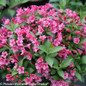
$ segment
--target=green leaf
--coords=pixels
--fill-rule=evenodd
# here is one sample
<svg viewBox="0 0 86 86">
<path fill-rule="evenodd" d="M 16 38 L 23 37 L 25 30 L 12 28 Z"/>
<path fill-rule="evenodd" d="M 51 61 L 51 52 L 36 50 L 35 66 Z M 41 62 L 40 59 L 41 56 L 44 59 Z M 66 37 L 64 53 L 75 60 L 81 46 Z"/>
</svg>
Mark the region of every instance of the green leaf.
<svg viewBox="0 0 86 86">
<path fill-rule="evenodd" d="M 11 25 L 3 25 L 3 26 L 12 31 L 15 31 L 17 27 L 18 28 L 20 25 L 17 24 L 19 23 L 15 24 L 12 22 L 11 21 Z"/>
<path fill-rule="evenodd" d="M 49 46 L 49 48 L 53 48 L 53 44 L 51 43 Z"/>
<path fill-rule="evenodd" d="M 82 82 L 84 82 L 84 78 L 80 73 L 76 72 L 75 76 Z"/>
<path fill-rule="evenodd" d="M 34 73 L 37 75 L 35 76 L 40 76 L 42 75 L 38 73 Z"/>
<path fill-rule="evenodd" d="M 65 47 L 58 46 L 53 48 L 53 47 L 52 43 L 48 40 L 46 40 L 44 45 L 42 45 L 38 46 L 38 48 L 46 53 L 48 54 L 46 55 L 51 54 L 55 53 L 56 56 L 56 52 L 57 52 L 63 49 Z"/>
<path fill-rule="evenodd" d="M 26 60 L 27 56 L 26 54 L 21 61 L 20 60 L 18 64 L 21 66 L 23 65 L 23 62 L 25 58 Z"/>
<path fill-rule="evenodd" d="M 16 38 L 18 36 L 15 34 L 11 35 L 10 34 L 10 38 Z"/>
<path fill-rule="evenodd" d="M 4 47 L 0 49 L 0 52 L 3 52 L 8 48 Z"/>
<path fill-rule="evenodd" d="M 28 23 L 24 22 L 21 24 L 20 25 L 20 26 L 24 26 Z"/>
<path fill-rule="evenodd" d="M 14 24 L 12 21 L 11 23 L 12 31 L 15 31 L 17 27 L 18 28 L 21 26 L 17 23 L 18 24 Z"/>
<path fill-rule="evenodd" d="M 86 75 L 86 65 L 82 65 L 81 68 L 81 72 L 84 72 Z"/>
<path fill-rule="evenodd" d="M 17 22 L 17 24 L 14 24 L 14 27 L 15 29 L 20 27 L 21 25 L 20 26 Z"/>
<path fill-rule="evenodd" d="M 67 79 L 66 78 L 65 82 L 71 83 L 71 81 Z"/>
<path fill-rule="evenodd" d="M 46 53 L 48 53 L 46 46 L 42 45 L 41 45 L 39 46 L 38 47 L 38 48 Z"/>
<path fill-rule="evenodd" d="M 33 54 L 36 56 L 39 56 L 39 54 L 37 53 Z"/>
<path fill-rule="evenodd" d="M 59 76 L 61 76 L 64 80 L 64 72 L 61 70 L 59 70 L 57 71 Z"/>
<path fill-rule="evenodd" d="M 45 42 L 45 46 L 47 49 L 49 53 L 49 47 L 51 43 L 49 40 L 46 40 Z"/>
<path fill-rule="evenodd" d="M 74 6 L 74 5 L 80 7 L 78 6 L 82 6 L 84 5 L 80 2 L 75 3 L 77 2 L 74 1 L 71 1 L 70 4 Z"/>
<path fill-rule="evenodd" d="M 31 30 L 30 33 L 31 34 L 35 37 L 35 35 Z"/>
<path fill-rule="evenodd" d="M 57 46 L 55 47 L 51 49 L 50 48 L 49 54 L 55 53 L 58 52 L 64 48 L 65 47 Z"/>
<path fill-rule="evenodd" d="M 55 2 L 59 0 L 57 0 L 49 0 L 49 2 Z"/>
<path fill-rule="evenodd" d="M 55 36 L 56 35 L 51 32 L 47 32 L 48 35 L 55 37 Z"/>
<path fill-rule="evenodd" d="M 19 72 L 15 70 L 13 70 L 12 73 L 13 76 L 17 74 Z"/>
<path fill-rule="evenodd" d="M 86 42 L 86 38 L 85 38 L 83 39 L 82 39 L 80 43 Z"/>
<path fill-rule="evenodd" d="M 49 72 L 52 74 L 55 74 L 56 72 L 57 71 L 53 69 Z"/>
<path fill-rule="evenodd" d="M 57 55 L 57 53 L 54 53 L 47 55 L 53 58 L 55 58 Z"/>
<path fill-rule="evenodd" d="M 69 66 L 73 59 L 71 58 L 65 58 L 67 59 L 63 60 L 61 64 L 60 63 L 61 68 L 65 68 Z"/>
<path fill-rule="evenodd" d="M 34 16 L 38 15 L 38 11 L 36 11 L 34 15 L 36 15 Z"/>
<path fill-rule="evenodd" d="M 2 74 L 2 79 L 5 79 L 6 78 L 6 74 Z"/>
<path fill-rule="evenodd" d="M 46 58 L 46 62 L 48 63 L 51 68 L 54 62 L 54 58 L 52 58 L 48 56 Z"/>
<path fill-rule="evenodd" d="M 19 64 L 21 67 L 23 65 L 23 61 L 19 61 L 18 65 Z"/>
<path fill-rule="evenodd" d="M 29 67 L 28 70 L 29 74 L 33 72 L 35 70 L 33 68 Z"/>
<path fill-rule="evenodd" d="M 58 63 L 59 65 L 57 58 L 56 60 L 55 58 L 53 67 L 57 69 L 58 70 L 59 70 Z"/>
<path fill-rule="evenodd" d="M 22 3 L 26 3 L 27 2 L 31 0 L 22 0 Z"/>
<path fill-rule="evenodd" d="M 13 17 L 15 13 L 15 10 L 9 9 L 8 8 L 8 12 L 11 17 Z"/>
<path fill-rule="evenodd" d="M 10 7 L 8 8 L 12 8 L 16 6 L 17 5 L 25 3 L 31 0 L 11 0 L 10 3 Z"/>
<path fill-rule="evenodd" d="M 12 29 L 11 25 L 1 25 L 3 26 L 10 30 L 12 30 Z"/>
<path fill-rule="evenodd" d="M 75 62 L 75 65 L 80 72 L 81 70 L 81 68 L 78 62 Z"/>
<path fill-rule="evenodd" d="M 66 7 L 66 2 L 67 4 L 66 0 L 60 0 L 60 8 L 63 9 Z"/>
<path fill-rule="evenodd" d="M 68 22 L 72 21 L 70 20 L 72 19 L 67 19 Z"/>
<path fill-rule="evenodd" d="M 53 78 L 53 79 L 58 81 L 59 79 L 59 77 L 55 75 L 50 77 Z"/>
<path fill-rule="evenodd" d="M 0 4 L 5 6 L 6 4 L 6 0 L 0 0 Z"/>
<path fill-rule="evenodd" d="M 84 64 L 86 64 L 86 55 L 84 55 L 81 59 L 81 63 Z"/>
</svg>

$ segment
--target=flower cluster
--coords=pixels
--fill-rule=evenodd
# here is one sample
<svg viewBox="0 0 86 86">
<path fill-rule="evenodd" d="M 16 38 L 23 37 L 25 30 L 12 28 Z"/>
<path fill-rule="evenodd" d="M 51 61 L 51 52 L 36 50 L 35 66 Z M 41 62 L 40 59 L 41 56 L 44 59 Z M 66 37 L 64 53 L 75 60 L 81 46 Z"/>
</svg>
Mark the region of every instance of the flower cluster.
<svg viewBox="0 0 86 86">
<path fill-rule="evenodd" d="M 0 70 L 1 70 L 3 75 L 3 73 L 5 69 L 6 79 L 7 81 L 11 81 L 12 82 L 16 81 L 21 84 L 21 83 L 25 83 L 26 85 L 35 86 L 36 86 L 36 83 L 43 82 L 47 83 L 47 82 L 52 86 L 70 86 L 73 80 L 75 82 L 78 78 L 80 81 L 84 81 L 84 79 L 82 75 L 82 73 L 86 72 L 86 18 L 85 18 L 83 23 L 80 19 L 80 18 L 76 12 L 74 11 L 72 12 L 69 8 L 64 11 L 58 9 L 54 9 L 51 5 L 52 4 L 47 4 L 43 6 L 39 6 L 33 5 L 29 7 L 25 8 L 19 8 L 17 11 L 16 17 L 11 20 L 3 18 L 2 21 L 3 21 L 3 25 L 0 29 Z"/>
</svg>

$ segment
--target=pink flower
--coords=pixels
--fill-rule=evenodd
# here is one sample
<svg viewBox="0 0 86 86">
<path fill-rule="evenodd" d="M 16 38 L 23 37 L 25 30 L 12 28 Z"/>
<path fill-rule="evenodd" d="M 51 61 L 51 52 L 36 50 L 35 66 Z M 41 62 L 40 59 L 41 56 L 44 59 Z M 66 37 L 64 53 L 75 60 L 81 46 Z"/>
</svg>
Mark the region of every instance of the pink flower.
<svg viewBox="0 0 86 86">
<path fill-rule="evenodd" d="M 68 38 L 68 40 L 69 40 L 73 39 L 71 37 L 71 34 Z"/>
<path fill-rule="evenodd" d="M 46 36 L 44 35 L 39 37 L 42 41 L 43 44 L 44 42 L 44 41 L 46 38 Z"/>
<path fill-rule="evenodd" d="M 80 34 L 81 32 L 80 31 L 76 31 L 75 34 Z"/>
<path fill-rule="evenodd" d="M 30 48 L 31 44 L 31 43 L 27 44 L 26 47 L 28 47 L 30 50 L 31 46 Z"/>
<path fill-rule="evenodd" d="M 74 63 L 70 63 L 69 67 L 74 67 Z"/>
<path fill-rule="evenodd" d="M 60 31 L 57 35 L 59 41 L 61 42 L 62 40 L 62 33 Z"/>
<path fill-rule="evenodd" d="M 3 39 L 2 42 L 2 44 L 7 44 L 7 39 Z"/>
<path fill-rule="evenodd" d="M 41 10 L 39 10 L 39 14 L 45 16 L 46 11 L 43 9 Z"/>
<path fill-rule="evenodd" d="M 14 69 L 16 69 L 18 65 L 19 64 L 15 63 Z"/>
<path fill-rule="evenodd" d="M 4 20 L 3 23 L 6 24 L 10 25 L 10 19 L 5 19 L 5 18 L 1 20 Z"/>
<path fill-rule="evenodd" d="M 69 83 L 62 81 L 58 81 L 57 86 L 69 86 Z"/>
<path fill-rule="evenodd" d="M 30 74 L 30 78 L 35 79 L 36 75 L 37 74 Z"/>
<path fill-rule="evenodd" d="M 42 67 L 44 70 L 48 69 L 48 63 L 42 63 Z"/>
<path fill-rule="evenodd" d="M 19 74 L 25 73 L 24 72 L 24 67 L 19 66 L 19 68 L 17 70 Z"/>
<path fill-rule="evenodd" d="M 34 46 L 33 49 L 34 52 L 36 52 L 40 49 L 36 47 L 38 46 Z"/>
<path fill-rule="evenodd" d="M 23 41 L 21 40 L 17 40 L 16 42 L 18 46 L 23 46 Z"/>
<path fill-rule="evenodd" d="M 30 53 L 27 55 L 27 59 L 30 60 L 32 59 L 32 55 Z"/>
<path fill-rule="evenodd" d="M 77 49 L 77 50 L 80 54 L 80 56 L 83 52 L 83 50 Z"/>
<path fill-rule="evenodd" d="M 38 33 L 41 34 L 44 32 L 42 25 L 39 25 L 38 28 Z"/>
<path fill-rule="evenodd" d="M 22 80 L 20 79 L 19 78 L 18 83 L 21 84 Z"/>
<path fill-rule="evenodd" d="M 4 59 L 5 63 L 5 65 L 6 65 L 10 64 L 10 60 L 8 59 Z"/>
<path fill-rule="evenodd" d="M 86 33 L 86 26 L 84 26 L 83 31 L 84 29 L 84 33 Z"/>
<path fill-rule="evenodd" d="M 7 71 L 11 72 L 11 69 L 9 68 L 7 68 Z"/>
<path fill-rule="evenodd" d="M 78 16 L 78 15 L 74 10 L 72 14 L 74 19 L 75 18 Z"/>
<path fill-rule="evenodd" d="M 6 81 L 10 81 L 13 77 L 11 74 L 7 74 L 6 77 Z"/>
<path fill-rule="evenodd" d="M 61 43 L 60 42 L 58 38 L 54 40 L 53 45 L 53 46 L 57 46 Z"/>
<path fill-rule="evenodd" d="M 65 30 L 68 32 L 70 32 L 70 30 L 68 29 Z"/>
<path fill-rule="evenodd" d="M 41 76 L 38 76 L 35 78 L 35 82 L 38 83 L 42 81 Z"/>
<path fill-rule="evenodd" d="M 62 23 L 58 26 L 59 28 L 59 30 L 61 30 L 66 26 Z"/>
<path fill-rule="evenodd" d="M 77 53 L 77 51 L 75 50 L 73 50 L 73 53 Z"/>
<path fill-rule="evenodd" d="M 31 78 L 26 77 L 28 78 L 24 79 L 26 85 L 27 85 L 33 82 L 33 79 Z"/>
<path fill-rule="evenodd" d="M 68 79 L 68 75 L 69 75 L 65 70 L 65 75 L 64 79 Z"/>
<path fill-rule="evenodd" d="M 36 61 L 39 63 L 43 62 L 43 57 L 41 57 Z"/>
<path fill-rule="evenodd" d="M 22 10 L 24 9 L 20 8 L 17 10 L 17 15 L 22 15 L 24 11 Z"/>
<path fill-rule="evenodd" d="M 13 46 L 11 49 L 13 52 L 14 53 L 18 51 L 18 46 Z"/>
<path fill-rule="evenodd" d="M 65 11 L 68 16 L 68 17 L 72 17 L 72 11 L 70 9 L 66 9 Z"/>
<path fill-rule="evenodd" d="M 11 61 L 12 63 L 16 63 L 19 62 L 15 59 L 12 59 Z"/>
<path fill-rule="evenodd" d="M 8 55 L 7 51 L 4 52 L 3 51 L 1 56 L 2 57 L 6 58 Z"/>
<path fill-rule="evenodd" d="M 15 43 L 16 43 L 14 38 L 13 37 L 10 41 L 10 45 L 11 47 L 15 45 Z"/>
<path fill-rule="evenodd" d="M 47 37 L 51 43 L 53 40 L 53 36 L 47 36 Z"/>
<path fill-rule="evenodd" d="M 35 65 L 36 69 L 40 69 L 41 68 L 41 64 L 39 63 L 35 63 Z"/>
<path fill-rule="evenodd" d="M 57 31 L 57 27 L 50 27 L 50 31 L 55 34 Z"/>
<path fill-rule="evenodd" d="M 5 62 L 3 58 L 0 58 L 0 66 L 5 64 Z"/>
<path fill-rule="evenodd" d="M 32 24 L 35 20 L 35 16 L 34 15 L 30 16 L 27 20 L 28 25 L 31 21 Z"/>
<path fill-rule="evenodd" d="M 81 41 L 80 40 L 77 36 L 76 38 L 74 38 L 73 42 L 77 44 Z"/>
<path fill-rule="evenodd" d="M 23 33 L 21 29 L 22 28 L 17 28 L 15 32 L 18 36 L 22 36 L 22 32 Z"/>
<path fill-rule="evenodd" d="M 43 24 L 44 27 L 48 27 L 50 24 L 50 22 L 48 21 L 44 21 Z"/>
<path fill-rule="evenodd" d="M 24 55 L 28 54 L 28 53 L 23 47 L 21 50 L 21 55 Z"/>
<path fill-rule="evenodd" d="M 72 70 L 70 70 L 71 75 L 74 76 L 76 72 L 76 70 L 74 69 Z"/>
</svg>

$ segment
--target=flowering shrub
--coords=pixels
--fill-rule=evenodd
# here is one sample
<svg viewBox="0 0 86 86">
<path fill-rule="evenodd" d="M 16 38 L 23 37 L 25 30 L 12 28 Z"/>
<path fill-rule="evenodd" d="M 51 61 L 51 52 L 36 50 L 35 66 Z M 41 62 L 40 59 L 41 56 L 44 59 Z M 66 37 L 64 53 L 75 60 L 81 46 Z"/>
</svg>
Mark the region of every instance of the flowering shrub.
<svg viewBox="0 0 86 86">
<path fill-rule="evenodd" d="M 75 82 L 77 79 L 83 82 L 84 80 L 83 76 L 81 75 L 85 74 L 86 70 L 86 26 L 85 21 L 83 24 L 80 20 L 80 18 L 78 15 L 74 10 L 73 13 L 70 9 L 66 9 L 65 12 L 58 9 L 53 9 L 51 5 L 52 4 L 47 4 L 44 6 L 37 6 L 33 5 L 29 8 L 30 7 L 24 8 L 19 8 L 17 11 L 16 17 L 11 20 L 7 19 L 2 19 L 3 23 L 3 25 L 0 30 L 0 71 L 1 69 L 3 75 L 5 76 L 6 74 L 6 80 L 9 81 L 13 82 L 24 83 L 31 86 L 36 86 L 36 83 L 48 83 L 52 86 L 71 86 L 73 81 Z"/>
</svg>

